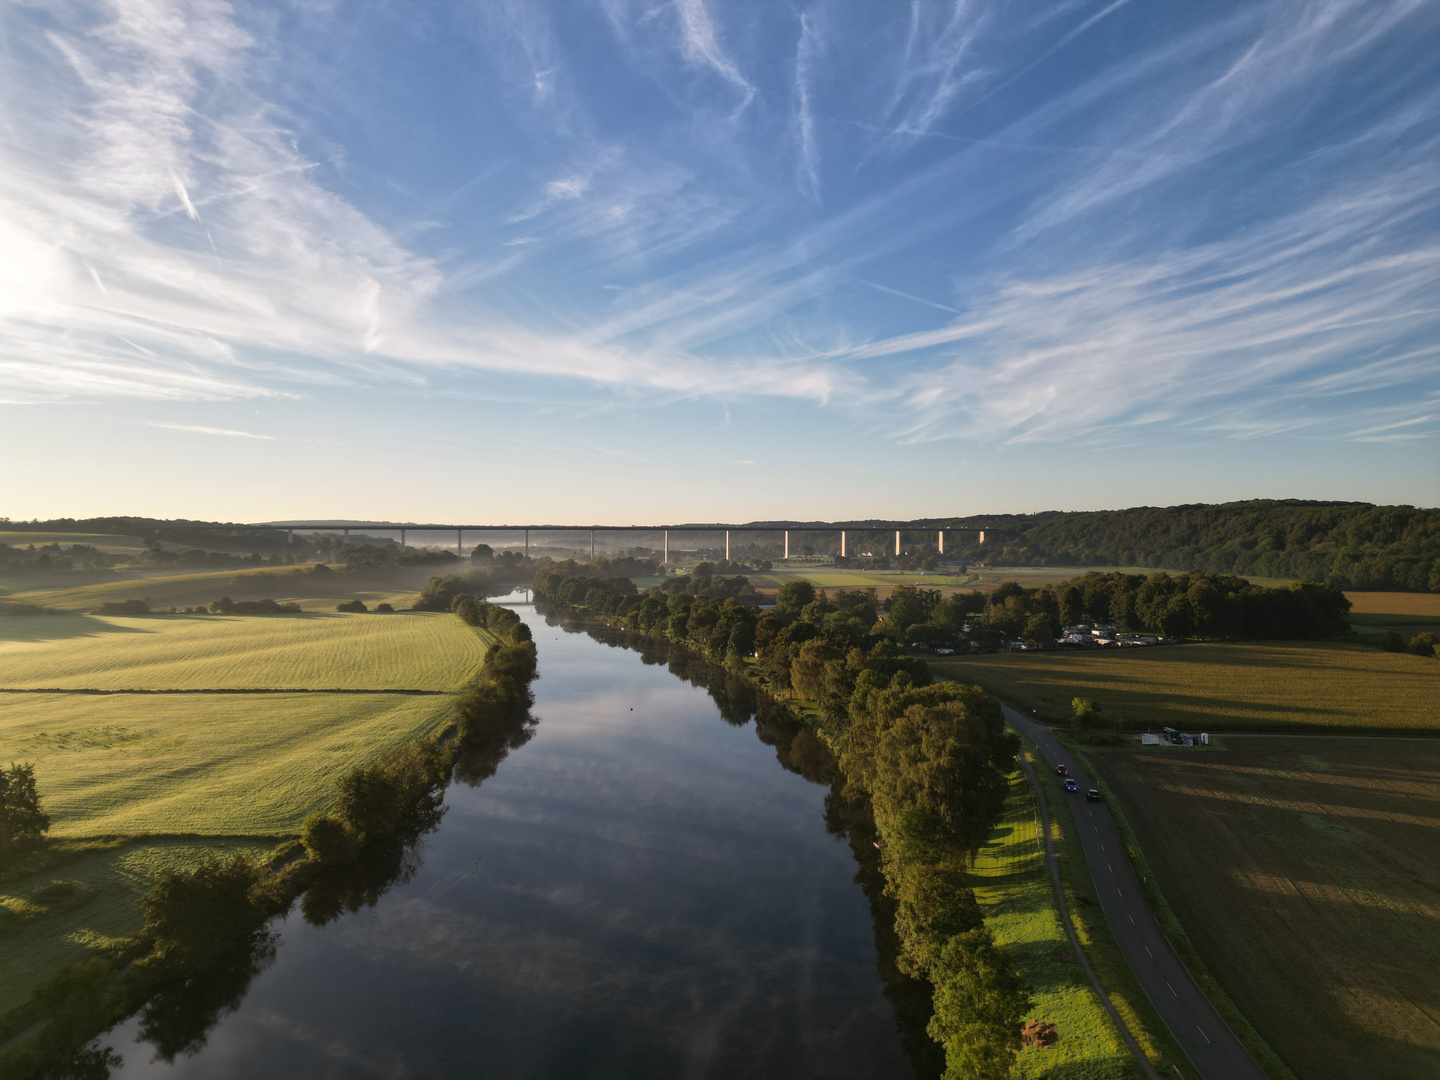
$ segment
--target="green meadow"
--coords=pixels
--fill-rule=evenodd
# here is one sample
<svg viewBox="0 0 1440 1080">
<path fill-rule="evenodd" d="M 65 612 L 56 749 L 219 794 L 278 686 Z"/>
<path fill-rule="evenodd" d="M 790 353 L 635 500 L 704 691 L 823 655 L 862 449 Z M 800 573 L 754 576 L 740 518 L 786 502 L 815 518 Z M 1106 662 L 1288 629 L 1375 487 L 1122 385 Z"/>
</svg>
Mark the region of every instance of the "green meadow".
<svg viewBox="0 0 1440 1080">
<path fill-rule="evenodd" d="M 54 615 L 0 618 L 0 689 L 53 688 L 71 690 L 317 689 L 384 690 L 399 688 L 458 691 L 473 677 L 483 658 L 475 631 L 450 614 L 419 612 L 349 614 L 334 611 L 278 615 L 160 615 L 133 617 Z"/>
</svg>

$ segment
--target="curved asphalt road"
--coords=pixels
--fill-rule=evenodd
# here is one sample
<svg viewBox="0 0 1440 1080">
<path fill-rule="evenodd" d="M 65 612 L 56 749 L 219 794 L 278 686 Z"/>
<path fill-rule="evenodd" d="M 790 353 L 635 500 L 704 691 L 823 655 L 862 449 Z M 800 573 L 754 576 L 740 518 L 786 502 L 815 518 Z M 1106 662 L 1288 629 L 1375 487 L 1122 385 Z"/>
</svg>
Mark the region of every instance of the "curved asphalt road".
<svg viewBox="0 0 1440 1080">
<path fill-rule="evenodd" d="M 1094 784 L 1047 728 L 1029 720 L 1011 707 L 1002 705 L 1006 719 L 1035 745 L 1052 769 L 1063 763 L 1082 789 L 1068 798 L 1104 913 L 1117 943 L 1156 1009 L 1197 1070 L 1208 1080 L 1267 1080 L 1267 1075 L 1229 1028 L 1187 971 L 1147 905 L 1111 816 L 1103 803 L 1085 802 L 1083 792 Z"/>
</svg>

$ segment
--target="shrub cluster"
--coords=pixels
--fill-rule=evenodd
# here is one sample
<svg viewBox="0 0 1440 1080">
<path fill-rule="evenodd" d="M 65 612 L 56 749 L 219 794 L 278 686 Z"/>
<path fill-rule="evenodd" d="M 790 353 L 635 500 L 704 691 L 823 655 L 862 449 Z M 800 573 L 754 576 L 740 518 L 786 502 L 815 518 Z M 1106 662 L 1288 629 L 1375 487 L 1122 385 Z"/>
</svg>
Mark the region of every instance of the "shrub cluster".
<svg viewBox="0 0 1440 1080">
<path fill-rule="evenodd" d="M 298 613 L 303 610 L 297 602 L 278 602 L 272 599 L 263 599 L 243 601 L 236 601 L 226 596 L 211 602 L 208 610 L 213 613 L 229 614 L 256 614 Z"/>
</svg>

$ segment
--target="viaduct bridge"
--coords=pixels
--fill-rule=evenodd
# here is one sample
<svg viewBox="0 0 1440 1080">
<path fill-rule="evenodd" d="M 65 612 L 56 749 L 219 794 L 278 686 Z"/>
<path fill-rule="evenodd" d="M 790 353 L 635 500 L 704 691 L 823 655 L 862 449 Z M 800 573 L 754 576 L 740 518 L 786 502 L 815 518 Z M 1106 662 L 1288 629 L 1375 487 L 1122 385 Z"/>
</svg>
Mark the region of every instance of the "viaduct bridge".
<svg viewBox="0 0 1440 1080">
<path fill-rule="evenodd" d="M 454 533 L 457 555 L 463 556 L 464 535 L 502 532 L 524 534 L 525 554 L 529 554 L 530 534 L 545 532 L 590 533 L 592 562 L 595 558 L 597 533 L 663 533 L 663 563 L 669 563 L 670 534 L 724 534 L 725 559 L 730 559 L 731 533 L 783 533 L 783 558 L 790 559 L 790 533 L 839 533 L 841 558 L 847 556 L 847 533 L 894 533 L 895 555 L 903 554 L 903 540 L 906 533 L 936 533 L 940 553 L 944 554 L 946 533 L 976 535 L 981 546 L 985 543 L 986 530 L 978 528 L 917 528 L 913 524 L 900 522 L 867 522 L 838 525 L 798 525 L 774 524 L 577 525 L 543 524 L 516 525 L 323 522 L 273 522 L 244 528 L 286 530 L 292 539 L 295 532 L 339 533 L 347 537 L 352 530 L 359 533 L 399 532 L 402 551 L 406 546 L 408 533 Z"/>
</svg>

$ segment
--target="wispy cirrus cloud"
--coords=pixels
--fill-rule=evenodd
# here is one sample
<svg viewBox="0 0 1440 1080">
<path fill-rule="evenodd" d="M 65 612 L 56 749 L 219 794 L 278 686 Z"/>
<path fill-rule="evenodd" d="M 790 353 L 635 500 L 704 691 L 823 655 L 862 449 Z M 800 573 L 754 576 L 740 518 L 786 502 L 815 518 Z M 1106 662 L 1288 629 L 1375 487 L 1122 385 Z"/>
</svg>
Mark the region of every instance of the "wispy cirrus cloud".
<svg viewBox="0 0 1440 1080">
<path fill-rule="evenodd" d="M 1280 432 L 1395 441 L 1428 431 L 1435 395 L 1437 156 L 1440 89 L 1394 57 L 1399 41 L 1440 27 L 1419 3 L 1273 1 L 1229 7 L 1170 31 L 1124 0 L 1075 4 L 1032 24 L 985 0 L 913 4 L 901 17 L 837 0 L 804 11 L 603 1 L 581 33 L 541 2 L 487 7 L 483 52 L 507 89 L 480 109 L 482 135 L 453 118 L 435 136 L 466 170 L 406 218 L 336 156 L 309 154 L 303 102 L 281 96 L 256 61 L 274 27 L 215 0 L 126 0 L 94 17 L 80 9 L 6 14 L 24 47 L 0 73 L 0 384 L 8 401 L 119 399 L 201 400 L 319 393 L 339 385 L 422 385 L 439 374 L 587 380 L 625 394 L 767 396 L 834 406 L 908 441 L 958 437 L 1004 442 L 1143 435 L 1161 423 L 1237 437 Z M 1081 47 L 1125 24 L 1133 47 L 1093 60 Z"/>
</svg>

